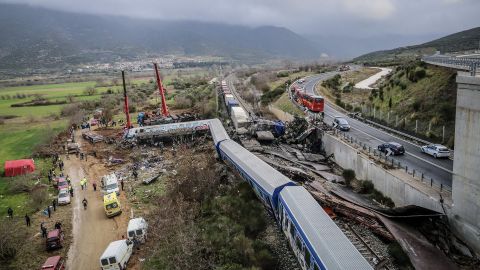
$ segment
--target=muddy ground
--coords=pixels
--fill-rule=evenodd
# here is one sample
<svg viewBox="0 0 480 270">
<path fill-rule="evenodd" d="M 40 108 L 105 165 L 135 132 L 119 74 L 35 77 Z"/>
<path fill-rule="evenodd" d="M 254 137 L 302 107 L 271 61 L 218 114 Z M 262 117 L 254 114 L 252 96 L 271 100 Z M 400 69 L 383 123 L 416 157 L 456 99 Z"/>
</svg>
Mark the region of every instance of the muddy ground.
<svg viewBox="0 0 480 270">
<path fill-rule="evenodd" d="M 65 162 L 66 172 L 72 179 L 72 184 L 74 188 L 74 197 L 72 198 L 73 226 L 72 234 L 74 240 L 68 253 L 68 258 L 67 265 L 69 270 L 96 269 L 100 267 L 99 260 L 101 255 L 110 242 L 121 239 L 126 236 L 127 225 L 129 220 L 130 210 L 124 192 L 121 192 L 120 198 L 123 214 L 109 219 L 105 214 L 103 206 L 103 194 L 100 188 L 101 177 L 111 172 L 102 161 L 89 155 L 86 162 L 73 155 Z M 80 138 L 80 132 L 77 132 L 76 138 L 78 143 L 83 144 L 82 151 L 93 147 Z M 85 176 L 88 182 L 86 190 L 82 190 L 79 182 Z M 88 203 L 87 209 L 85 211 L 82 204 L 83 197 L 87 199 Z M 97 185 L 97 191 L 92 190 L 94 181 Z"/>
</svg>

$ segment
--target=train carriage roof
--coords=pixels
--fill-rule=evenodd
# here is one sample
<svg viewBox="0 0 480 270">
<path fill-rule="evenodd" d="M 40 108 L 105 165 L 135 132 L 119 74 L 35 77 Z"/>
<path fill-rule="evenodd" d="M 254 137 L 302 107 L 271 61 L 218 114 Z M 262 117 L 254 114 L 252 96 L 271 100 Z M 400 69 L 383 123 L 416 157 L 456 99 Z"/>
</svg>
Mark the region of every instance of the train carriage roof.
<svg viewBox="0 0 480 270">
<path fill-rule="evenodd" d="M 247 150 L 237 143 L 231 140 L 227 140 L 220 144 L 220 149 L 224 152 L 251 177 L 271 196 L 275 193 L 275 189 L 287 184 L 294 184 L 291 180 L 279 172 L 255 155 Z"/>
<path fill-rule="evenodd" d="M 230 139 L 230 138 L 224 127 L 220 121 L 219 119 L 215 118 L 216 119 L 211 119 L 209 122 L 209 126 L 210 130 L 215 146 L 221 141 L 225 140 Z"/>
<path fill-rule="evenodd" d="M 332 220 L 305 188 L 298 186 L 293 187 L 285 187 L 280 193 L 281 200 L 286 209 L 294 219 L 295 226 L 305 240 L 307 240 L 312 249 L 313 249 L 320 259 L 324 267 L 321 269 L 353 269 L 360 270 L 367 269 L 372 270 L 373 268 L 353 245 L 336 224 Z"/>
</svg>

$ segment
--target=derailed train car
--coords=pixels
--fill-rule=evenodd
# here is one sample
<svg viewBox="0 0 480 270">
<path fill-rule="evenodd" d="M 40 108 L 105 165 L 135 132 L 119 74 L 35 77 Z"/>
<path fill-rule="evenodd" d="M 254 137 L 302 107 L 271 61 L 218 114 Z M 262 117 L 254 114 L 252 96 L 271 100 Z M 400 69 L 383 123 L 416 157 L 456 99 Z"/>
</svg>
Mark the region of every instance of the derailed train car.
<svg viewBox="0 0 480 270">
<path fill-rule="evenodd" d="M 250 184 L 258 197 L 268 210 L 276 219 L 279 225 L 289 241 L 289 243 L 303 270 L 348 269 L 364 270 L 373 268 L 360 253 L 305 188 L 298 186 L 292 181 L 234 141 L 229 138 L 219 120 L 215 120 L 210 123 L 210 129 L 219 157 L 234 168 L 244 180 Z"/>
</svg>

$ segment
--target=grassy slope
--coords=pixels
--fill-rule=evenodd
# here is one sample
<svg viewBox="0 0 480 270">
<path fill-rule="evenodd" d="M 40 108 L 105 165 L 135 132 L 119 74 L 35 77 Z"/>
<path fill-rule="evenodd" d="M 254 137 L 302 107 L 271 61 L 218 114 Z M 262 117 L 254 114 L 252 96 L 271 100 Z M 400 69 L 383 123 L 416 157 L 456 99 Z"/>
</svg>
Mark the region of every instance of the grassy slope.
<svg viewBox="0 0 480 270">
<path fill-rule="evenodd" d="M 441 126 L 446 125 L 446 131 L 447 143 L 451 148 L 453 141 L 456 94 L 455 73 L 448 69 L 427 65 L 425 69 L 426 71 L 426 76 L 416 82 L 413 82 L 407 78 L 406 64 L 395 69 L 392 73 L 385 81 L 382 86 L 383 96 L 383 100 L 378 93 L 374 98 L 370 97 L 372 91 L 358 90 L 341 94 L 341 100 L 355 107 L 360 107 L 362 103 L 368 107 L 377 106 L 377 116 L 381 110 L 385 116 L 389 110 L 392 116 L 398 116 L 400 120 L 406 118 L 408 123 L 406 129 L 412 131 L 414 128 L 415 119 L 419 121 L 419 129 L 426 130 L 431 122 L 432 132 L 431 136 L 441 136 Z M 328 98 L 333 102 L 335 98 L 331 90 L 318 84 L 317 90 Z M 409 65 L 415 65 L 410 69 L 421 68 L 418 63 Z M 392 100 L 392 109 L 389 108 L 389 103 L 390 97 Z"/>
<path fill-rule="evenodd" d="M 280 98 L 273 103 L 271 104 L 275 107 L 285 112 L 289 113 L 293 115 L 299 116 L 303 115 L 303 111 L 301 110 L 296 106 L 295 106 L 289 98 L 287 93 L 283 93 Z"/>
<path fill-rule="evenodd" d="M 384 111 L 388 110 L 389 99 L 392 98 L 392 110 L 403 118 L 407 118 L 412 124 L 415 119 L 426 124 L 431 123 L 435 133 L 439 134 L 438 129 L 445 124 L 447 135 L 451 136 L 454 132 L 454 126 L 456 94 L 455 72 L 444 68 L 428 65 L 426 69 L 427 76 L 417 82 L 412 82 L 407 78 L 405 70 L 397 70 L 387 82 L 388 86 L 384 88 L 384 97 L 383 101 L 378 97 L 373 100 L 373 103 Z M 401 85 L 402 83 L 407 87 L 403 90 Z M 448 144 L 454 145 L 453 141 Z"/>
</svg>

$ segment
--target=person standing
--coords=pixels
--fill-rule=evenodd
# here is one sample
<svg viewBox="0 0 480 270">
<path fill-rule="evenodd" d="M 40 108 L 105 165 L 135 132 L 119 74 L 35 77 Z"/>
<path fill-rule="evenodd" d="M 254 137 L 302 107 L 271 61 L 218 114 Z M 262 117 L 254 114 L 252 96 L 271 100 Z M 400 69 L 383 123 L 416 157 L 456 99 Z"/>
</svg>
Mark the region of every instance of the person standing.
<svg viewBox="0 0 480 270">
<path fill-rule="evenodd" d="M 26 226 L 29 227 L 31 226 L 31 221 L 29 216 L 27 215 L 29 214 L 25 214 L 25 216 Z"/>
<path fill-rule="evenodd" d="M 53 210 L 56 211 L 56 208 L 57 204 L 56 199 L 53 199 L 52 202 Z"/>
<path fill-rule="evenodd" d="M 42 221 L 41 226 L 42 238 L 47 238 L 48 234 L 47 233 L 47 229 L 43 224 L 45 223 L 43 222 Z"/>
<path fill-rule="evenodd" d="M 95 182 L 92 184 L 93 186 L 94 191 L 96 191 L 97 185 Z"/>
<path fill-rule="evenodd" d="M 47 212 L 49 219 L 51 217 L 51 213 L 50 206 L 48 206 L 47 208 Z"/>
<path fill-rule="evenodd" d="M 13 218 L 13 209 L 10 207 L 8 207 L 7 211 L 9 218 Z"/>
<path fill-rule="evenodd" d="M 71 186 L 70 185 L 70 189 L 69 189 L 71 197 L 74 197 L 73 187 Z"/>
<path fill-rule="evenodd" d="M 55 224 L 55 229 L 61 230 L 61 224 L 58 220 Z"/>
<path fill-rule="evenodd" d="M 122 178 L 121 183 L 121 188 L 123 192 L 124 190 L 124 181 Z"/>
<path fill-rule="evenodd" d="M 135 181 L 136 181 L 138 177 L 138 173 L 136 169 L 134 169 L 133 174 Z"/>
</svg>

